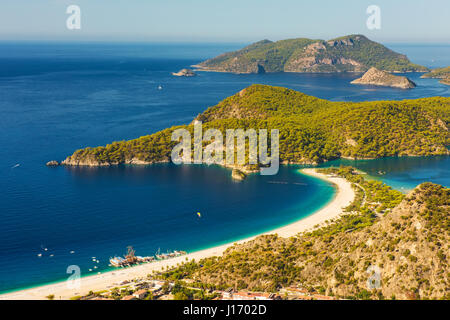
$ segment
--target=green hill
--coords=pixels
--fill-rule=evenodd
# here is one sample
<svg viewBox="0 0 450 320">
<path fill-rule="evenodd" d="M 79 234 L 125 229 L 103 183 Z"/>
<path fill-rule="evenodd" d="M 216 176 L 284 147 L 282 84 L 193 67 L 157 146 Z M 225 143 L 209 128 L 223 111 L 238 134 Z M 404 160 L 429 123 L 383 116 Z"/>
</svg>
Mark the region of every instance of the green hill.
<svg viewBox="0 0 450 320">
<path fill-rule="evenodd" d="M 161 279 L 180 280 L 190 279 L 189 286 L 194 287 L 225 289 L 231 287 L 238 290 L 246 289 L 253 291 L 278 292 L 284 287 L 293 286 L 302 288 L 312 293 L 318 293 L 348 299 L 449 299 L 449 258 L 449 204 L 450 189 L 430 183 L 423 183 L 406 196 L 377 181 L 366 181 L 351 168 L 335 168 L 322 170 L 343 176 L 354 183 L 354 187 L 358 192 L 355 202 L 347 209 L 348 213 L 324 227 L 290 238 L 282 238 L 275 235 L 259 236 L 254 240 L 228 248 L 223 255 L 190 262 L 159 275 Z M 368 270 L 370 266 L 379 270 L 379 283 L 373 290 L 368 287 L 367 282 L 371 274 Z M 364 197 L 360 188 L 364 188 L 366 197 L 363 205 Z"/>
<path fill-rule="evenodd" d="M 238 51 L 226 53 L 214 58 L 205 61 L 196 66 L 200 69 L 214 71 L 240 73 L 287 72 L 365 72 L 371 67 L 386 71 L 393 72 L 427 71 L 426 67 L 411 63 L 406 56 L 395 52 L 378 43 L 372 41 L 362 35 L 350 35 L 326 41 L 302 38 L 283 40 L 275 42 L 265 40 L 257 42 Z"/>
<path fill-rule="evenodd" d="M 409 156 L 449 154 L 450 137 L 448 129 L 450 118 L 450 98 L 438 97 L 398 101 L 348 102 L 333 102 L 314 97 L 289 89 L 264 85 L 253 85 L 226 99 L 195 118 L 203 122 L 203 131 L 212 128 L 219 129 L 225 135 L 226 129 L 278 129 L 280 133 L 280 161 L 287 163 L 316 163 L 341 157 L 362 158 L 374 158 L 388 156 Z M 172 148 L 176 143 L 171 141 L 171 133 L 175 129 L 184 127 L 193 132 L 193 124 L 184 126 L 172 127 L 150 135 L 128 141 L 115 142 L 104 147 L 88 148 L 77 151 L 62 163 L 69 165 L 111 165 L 125 163 L 152 163 L 169 161 Z"/>
<path fill-rule="evenodd" d="M 432 78 L 441 79 L 441 81 L 440 82 L 444 84 L 450 85 L 450 65 L 449 67 L 433 69 L 432 71 L 423 75 L 422 74 L 422 78 Z"/>
</svg>

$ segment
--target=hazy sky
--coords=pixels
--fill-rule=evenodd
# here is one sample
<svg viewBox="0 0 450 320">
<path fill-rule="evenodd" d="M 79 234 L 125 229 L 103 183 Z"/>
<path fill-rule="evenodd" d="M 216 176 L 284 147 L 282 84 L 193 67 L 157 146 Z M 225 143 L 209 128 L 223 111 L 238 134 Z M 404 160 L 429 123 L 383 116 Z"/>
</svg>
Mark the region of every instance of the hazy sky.
<svg viewBox="0 0 450 320">
<path fill-rule="evenodd" d="M 0 40 L 83 40 L 128 41 L 243 42 L 254 41 L 267 38 L 273 40 L 297 37 L 328 39 L 342 35 L 360 33 L 374 40 L 386 42 L 433 42 L 450 43 L 450 0 L 307 0 L 121 0 L 0 0 Z M 68 30 L 66 26 L 67 17 L 66 8 L 72 4 L 77 4 L 81 9 L 81 30 Z M 378 5 L 381 10 L 381 30 L 369 30 L 366 26 L 367 15 L 366 10 L 369 5 Z"/>
</svg>

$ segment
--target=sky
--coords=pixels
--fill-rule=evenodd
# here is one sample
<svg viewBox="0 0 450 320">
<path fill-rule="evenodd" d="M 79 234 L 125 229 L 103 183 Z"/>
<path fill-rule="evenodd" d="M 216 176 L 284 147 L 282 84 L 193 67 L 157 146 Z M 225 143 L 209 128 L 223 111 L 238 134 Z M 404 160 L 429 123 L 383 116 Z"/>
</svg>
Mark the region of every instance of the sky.
<svg viewBox="0 0 450 320">
<path fill-rule="evenodd" d="M 250 42 L 265 39 L 276 40 L 303 37 L 319 39 L 328 39 L 349 34 L 363 34 L 376 41 L 391 43 L 450 43 L 450 0 L 444 0 L 262 0 L 0 0 L 0 40 L 114 41 L 193 42 Z M 69 5 L 78 5 L 81 10 L 81 29 L 69 30 L 65 24 L 69 16 L 65 11 Z M 366 12 L 369 5 L 377 5 L 380 9 L 381 24 L 379 29 L 369 30 L 365 23 L 370 16 Z"/>
</svg>

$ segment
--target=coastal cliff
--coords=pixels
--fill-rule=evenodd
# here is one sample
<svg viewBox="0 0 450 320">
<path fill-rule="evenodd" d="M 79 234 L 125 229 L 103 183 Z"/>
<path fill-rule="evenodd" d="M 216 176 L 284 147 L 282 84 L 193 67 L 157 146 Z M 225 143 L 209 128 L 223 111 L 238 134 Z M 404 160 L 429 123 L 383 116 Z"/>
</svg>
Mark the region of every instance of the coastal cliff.
<svg viewBox="0 0 450 320">
<path fill-rule="evenodd" d="M 398 101 L 344 102 L 333 102 L 304 94 L 290 89 L 261 85 L 252 85 L 198 115 L 195 119 L 202 122 L 204 131 L 213 128 L 225 133 L 227 129 L 247 128 L 260 129 L 278 129 L 280 133 L 280 163 L 318 163 L 339 158 L 365 159 L 389 156 L 417 156 L 449 154 L 450 136 L 448 128 L 450 121 L 450 98 L 438 97 Z M 172 149 L 178 142 L 171 141 L 171 135 L 174 129 L 184 128 L 193 134 L 193 123 L 189 125 L 173 127 L 129 141 L 114 142 L 106 146 L 78 150 L 61 163 L 65 165 L 86 166 L 102 166 L 122 164 L 146 164 L 169 162 Z"/>
<path fill-rule="evenodd" d="M 202 62 L 194 66 L 200 70 L 223 72 L 242 73 L 289 72 L 318 72 L 323 73 L 346 72 L 365 72 L 371 67 L 391 72 L 398 72 L 429 71 L 426 67 L 411 63 L 406 56 L 395 52 L 378 43 L 370 40 L 362 35 L 350 35 L 326 41 L 302 38 L 277 41 L 263 40 L 250 45 L 240 50 L 223 54 L 219 56 Z"/>
<path fill-rule="evenodd" d="M 416 87 L 415 83 L 406 77 L 393 75 L 387 72 L 376 69 L 376 68 L 372 67 L 360 78 L 353 80 L 350 84 L 370 85 L 381 86 L 386 86 L 395 88 L 406 89 L 410 89 Z"/>
</svg>

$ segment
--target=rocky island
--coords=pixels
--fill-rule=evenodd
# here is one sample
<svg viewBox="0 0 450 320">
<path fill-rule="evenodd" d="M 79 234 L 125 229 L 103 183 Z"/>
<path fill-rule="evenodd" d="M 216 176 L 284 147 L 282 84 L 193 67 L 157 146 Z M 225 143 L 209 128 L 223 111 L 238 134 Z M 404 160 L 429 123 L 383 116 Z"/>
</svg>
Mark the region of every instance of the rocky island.
<svg viewBox="0 0 450 320">
<path fill-rule="evenodd" d="M 387 72 L 379 70 L 373 66 L 360 78 L 353 80 L 350 84 L 370 85 L 391 87 L 395 88 L 408 89 L 416 87 L 415 83 L 406 77 L 393 75 Z"/>
<path fill-rule="evenodd" d="M 386 299 L 450 299 L 448 277 L 446 273 L 449 267 L 449 248 L 441 244 L 449 243 L 448 225 L 449 221 L 448 204 L 450 189 L 431 183 L 424 183 L 418 186 L 406 196 L 384 184 L 364 179 L 348 167 L 319 170 L 323 173 L 336 175 L 360 186 L 368 196 L 365 202 L 361 193 L 351 205 L 345 208 L 342 216 L 312 231 L 299 233 L 295 238 L 276 234 L 267 234 L 229 248 L 221 255 L 187 263 L 164 273 L 163 279 L 185 280 L 187 284 L 195 282 L 228 288 L 244 288 L 250 291 L 278 292 L 287 299 L 295 299 L 295 294 L 302 292 L 304 299 L 311 300 L 310 293 L 320 294 L 319 299 L 381 300 Z M 372 287 L 367 284 L 372 280 L 369 271 L 380 272 L 379 283 L 373 282 Z M 241 271 L 245 265 L 245 273 Z"/>
<path fill-rule="evenodd" d="M 421 76 L 421 78 L 428 78 L 441 79 L 439 82 L 443 84 L 450 85 L 450 65 L 449 67 L 433 69 L 432 71 Z"/>
<path fill-rule="evenodd" d="M 173 72 L 172 75 L 180 77 L 191 77 L 196 76 L 196 73 L 190 69 L 183 69 L 178 72 Z"/>
<path fill-rule="evenodd" d="M 397 53 L 380 44 L 370 40 L 363 35 L 350 35 L 325 41 L 303 38 L 291 39 L 274 42 L 267 40 L 260 41 L 234 52 L 225 53 L 219 56 L 202 62 L 194 66 L 200 70 L 223 72 L 242 73 L 289 72 L 313 72 L 317 73 L 350 72 L 364 72 L 373 67 L 390 72 L 425 72 L 429 70 L 425 67 L 411 63 L 405 55 Z"/>
<path fill-rule="evenodd" d="M 245 180 L 245 179 L 247 175 L 245 173 L 238 169 L 233 169 L 232 172 L 232 179 L 235 180 L 240 181 Z"/>
</svg>

